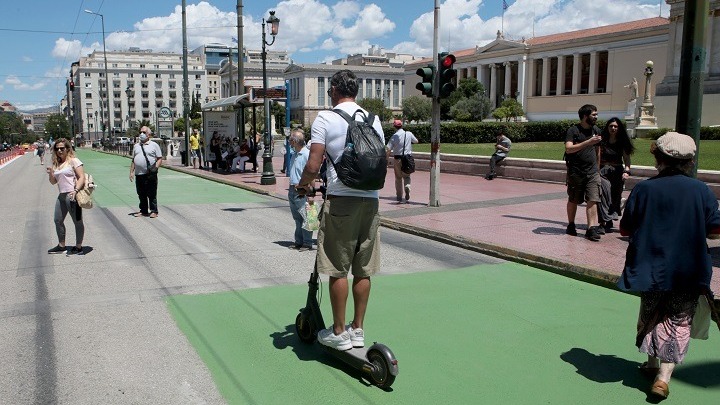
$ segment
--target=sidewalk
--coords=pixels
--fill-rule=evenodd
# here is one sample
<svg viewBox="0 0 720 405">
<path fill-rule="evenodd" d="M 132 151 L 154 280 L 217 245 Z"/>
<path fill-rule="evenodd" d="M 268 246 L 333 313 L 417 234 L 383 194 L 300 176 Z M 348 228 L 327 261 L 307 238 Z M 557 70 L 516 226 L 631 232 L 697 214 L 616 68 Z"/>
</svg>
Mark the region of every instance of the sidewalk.
<svg viewBox="0 0 720 405">
<path fill-rule="evenodd" d="M 564 184 L 530 182 L 498 178 L 488 181 L 478 176 L 442 173 L 442 165 L 439 183 L 441 207 L 428 207 L 430 179 L 430 172 L 418 171 L 412 175 L 412 188 L 410 204 L 396 204 L 393 172 L 389 169 L 384 189 L 380 193 L 380 210 L 384 226 L 460 246 L 508 260 L 527 264 L 578 279 L 605 286 L 613 286 L 623 268 L 628 239 L 615 232 L 604 235 L 600 242 L 591 242 L 582 237 L 585 231 L 585 206 L 579 207 L 576 219 L 579 235 L 575 237 L 565 235 L 567 194 Z M 277 180 L 275 185 L 261 185 L 262 159 L 259 155 L 258 173 L 221 174 L 181 166 L 179 158 L 171 158 L 165 167 L 283 199 L 287 198 L 288 177 L 281 173 L 282 157 L 272 158 Z M 716 295 L 720 294 L 720 240 L 708 241 L 714 264 L 714 274 L 711 286 Z"/>
</svg>

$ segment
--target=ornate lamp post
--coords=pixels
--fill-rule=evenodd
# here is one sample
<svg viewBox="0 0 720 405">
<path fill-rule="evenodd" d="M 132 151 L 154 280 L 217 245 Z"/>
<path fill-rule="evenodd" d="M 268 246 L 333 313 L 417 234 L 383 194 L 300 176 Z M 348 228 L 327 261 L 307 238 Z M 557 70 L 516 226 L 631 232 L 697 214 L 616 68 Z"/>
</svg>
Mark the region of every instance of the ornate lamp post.
<svg viewBox="0 0 720 405">
<path fill-rule="evenodd" d="M 262 63 L 264 98 L 265 128 L 263 162 L 263 172 L 261 178 L 261 185 L 271 185 L 276 183 L 272 161 L 272 144 L 270 112 L 270 104 L 267 96 L 268 84 L 266 68 L 266 60 L 267 58 L 266 45 L 271 47 L 275 40 L 279 27 L 279 18 L 275 17 L 275 11 L 269 11 L 270 15 L 267 21 L 271 26 L 272 41 L 269 43 L 266 42 L 266 21 L 263 17 L 262 28 Z"/>
<path fill-rule="evenodd" d="M 105 125 L 103 129 L 103 138 L 105 135 L 105 130 L 108 126 L 111 119 L 114 123 L 114 118 L 112 115 L 112 106 L 110 97 L 111 93 L 111 89 L 109 83 L 108 67 L 105 40 L 104 18 L 103 14 L 97 13 L 87 9 L 85 9 L 84 12 L 95 15 L 99 16 L 101 19 L 103 42 L 104 73 L 105 73 L 106 94 L 108 113 L 108 125 Z M 100 101 L 102 107 L 102 96 Z M 104 116 L 103 116 L 101 120 L 102 121 L 104 120 Z M 103 89 L 99 89 L 100 91 Z"/>
</svg>

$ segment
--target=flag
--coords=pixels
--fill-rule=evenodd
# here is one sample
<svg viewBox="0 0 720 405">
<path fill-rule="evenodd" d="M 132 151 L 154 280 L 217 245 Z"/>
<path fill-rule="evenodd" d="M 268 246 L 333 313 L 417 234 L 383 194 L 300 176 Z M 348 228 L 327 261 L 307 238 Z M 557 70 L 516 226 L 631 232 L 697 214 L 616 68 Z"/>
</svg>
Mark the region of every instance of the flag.
<svg viewBox="0 0 720 405">
<path fill-rule="evenodd" d="M 503 0 L 502 4 L 503 6 L 503 10 L 507 10 L 509 7 L 509 6 L 506 1 L 507 0 Z"/>
<path fill-rule="evenodd" d="M 232 42 L 234 43 L 238 43 L 238 39 L 236 37 L 232 37 Z"/>
</svg>

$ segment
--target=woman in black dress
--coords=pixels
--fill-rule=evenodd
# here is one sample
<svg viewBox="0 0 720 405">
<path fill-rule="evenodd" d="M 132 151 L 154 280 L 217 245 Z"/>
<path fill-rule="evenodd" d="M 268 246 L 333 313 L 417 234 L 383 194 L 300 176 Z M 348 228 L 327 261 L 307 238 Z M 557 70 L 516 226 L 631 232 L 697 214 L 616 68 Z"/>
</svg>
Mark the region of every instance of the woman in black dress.
<svg viewBox="0 0 720 405">
<path fill-rule="evenodd" d="M 604 181 L 609 182 L 610 194 L 610 200 L 602 202 L 600 223 L 606 232 L 612 231 L 613 219 L 617 219 L 621 214 L 621 199 L 625 181 L 630 175 L 631 163 L 630 158 L 635 149 L 627 133 L 625 126 L 620 118 L 614 117 L 608 120 L 601 134 L 602 139 L 599 150 L 600 173 Z"/>
</svg>

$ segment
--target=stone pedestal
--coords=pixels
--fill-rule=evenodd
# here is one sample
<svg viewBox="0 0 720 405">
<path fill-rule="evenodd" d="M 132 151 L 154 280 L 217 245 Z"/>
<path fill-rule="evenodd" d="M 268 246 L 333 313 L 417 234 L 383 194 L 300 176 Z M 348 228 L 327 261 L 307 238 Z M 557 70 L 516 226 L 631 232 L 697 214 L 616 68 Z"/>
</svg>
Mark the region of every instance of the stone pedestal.
<svg viewBox="0 0 720 405">
<path fill-rule="evenodd" d="M 624 117 L 625 124 L 628 135 L 631 138 L 636 138 L 635 129 L 637 122 L 637 99 L 633 99 L 629 101 L 628 100 L 626 114 Z"/>
<path fill-rule="evenodd" d="M 651 103 L 643 103 L 639 110 L 639 117 L 637 121 L 637 125 L 635 128 L 635 136 L 639 138 L 649 138 L 649 131 L 658 129 L 657 123 L 657 119 L 654 115 L 654 105 Z"/>
</svg>

